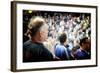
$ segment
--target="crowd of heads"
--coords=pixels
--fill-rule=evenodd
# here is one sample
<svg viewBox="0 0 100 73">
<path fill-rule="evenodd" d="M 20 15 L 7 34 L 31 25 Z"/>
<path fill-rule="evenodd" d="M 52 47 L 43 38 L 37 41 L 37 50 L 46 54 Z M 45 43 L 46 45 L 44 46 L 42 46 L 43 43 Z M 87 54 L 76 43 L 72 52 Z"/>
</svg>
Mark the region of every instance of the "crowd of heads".
<svg viewBox="0 0 100 73">
<path fill-rule="evenodd" d="M 24 10 L 23 13 L 23 27 L 24 25 L 23 32 L 24 32 L 23 35 L 26 36 L 26 35 L 29 36 L 26 34 L 27 32 L 28 27 L 29 29 L 28 24 L 29 20 L 33 17 L 39 16 L 40 17 L 44 18 L 46 22 L 48 25 L 48 37 L 46 41 L 43 43 L 49 48 L 52 53 L 54 52 L 54 49 L 56 45 L 57 44 L 65 42 L 65 40 L 67 40 L 67 44 L 70 46 L 70 50 L 74 51 L 76 49 L 80 47 L 84 41 L 84 38 L 82 41 L 81 39 L 85 37 L 87 37 L 87 39 L 91 39 L 91 15 L 88 13 L 80 13 L 64 12 L 58 12 L 42 11 L 33 11 L 30 13 L 28 13 L 28 10 Z M 32 32 L 34 31 L 34 33 L 31 35 L 35 34 L 35 33 L 36 28 L 34 28 Z M 27 39 L 23 39 L 25 43 L 26 40 Z M 64 34 L 62 35 L 63 34 L 61 33 L 66 33 Z M 61 38 L 61 35 L 63 36 Z"/>
</svg>

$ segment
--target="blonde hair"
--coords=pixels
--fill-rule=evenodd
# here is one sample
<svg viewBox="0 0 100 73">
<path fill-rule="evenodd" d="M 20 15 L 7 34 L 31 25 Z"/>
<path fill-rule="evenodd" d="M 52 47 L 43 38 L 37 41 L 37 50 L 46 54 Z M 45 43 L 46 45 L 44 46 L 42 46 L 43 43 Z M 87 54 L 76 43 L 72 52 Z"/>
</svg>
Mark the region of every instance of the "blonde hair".
<svg viewBox="0 0 100 73">
<path fill-rule="evenodd" d="M 36 35 L 36 34 L 40 29 L 42 26 L 46 24 L 45 20 L 41 17 L 37 16 L 38 17 L 33 17 L 31 18 L 29 23 L 28 26 L 27 34 L 31 36 L 31 37 Z"/>
</svg>

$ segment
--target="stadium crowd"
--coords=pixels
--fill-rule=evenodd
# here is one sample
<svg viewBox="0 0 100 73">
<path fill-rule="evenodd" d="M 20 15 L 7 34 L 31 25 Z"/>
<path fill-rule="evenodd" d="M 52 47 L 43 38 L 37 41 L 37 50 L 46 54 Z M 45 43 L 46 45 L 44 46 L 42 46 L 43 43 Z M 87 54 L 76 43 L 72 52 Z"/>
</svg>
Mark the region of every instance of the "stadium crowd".
<svg viewBox="0 0 100 73">
<path fill-rule="evenodd" d="M 37 11 L 27 10 L 23 10 L 23 43 L 27 41 L 28 40 L 30 36 L 27 34 L 27 30 L 29 21 L 32 17 L 34 17 L 38 16 L 44 18 L 46 23 L 48 24 L 48 37 L 45 42 L 42 43 L 45 45 L 45 46 L 53 55 L 55 57 L 58 59 L 62 60 L 66 60 L 83 59 L 90 59 L 91 53 L 90 55 L 91 51 L 91 15 L 88 13 L 80 13 L 64 12 L 58 12 L 42 11 Z M 63 56 L 65 55 L 67 54 L 67 58 Z M 63 48 L 63 50 L 58 49 L 60 48 Z M 84 50 L 80 48 L 84 48 L 86 50 Z M 66 51 L 65 49 L 67 49 L 67 53 Z M 85 53 L 85 57 L 84 55 Z"/>
</svg>

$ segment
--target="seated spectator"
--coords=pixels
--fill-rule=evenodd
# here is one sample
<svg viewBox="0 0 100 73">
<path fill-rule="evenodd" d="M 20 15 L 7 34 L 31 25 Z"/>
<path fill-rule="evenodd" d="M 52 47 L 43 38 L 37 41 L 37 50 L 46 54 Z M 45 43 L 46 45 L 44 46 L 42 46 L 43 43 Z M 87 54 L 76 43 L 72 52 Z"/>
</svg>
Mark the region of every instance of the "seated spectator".
<svg viewBox="0 0 100 73">
<path fill-rule="evenodd" d="M 55 48 L 55 56 L 61 59 L 62 60 L 70 60 L 71 59 L 70 50 L 68 48 L 69 46 L 67 44 L 67 38 L 65 33 L 64 33 L 62 34 L 61 34 L 59 38 L 60 44 L 57 44 Z"/>
<path fill-rule="evenodd" d="M 31 19 L 29 24 L 28 27 L 28 32 L 30 36 L 30 40 L 26 41 L 23 45 L 23 62 L 33 62 L 46 61 L 50 61 L 54 60 L 53 57 L 52 53 L 43 45 L 43 42 L 47 39 L 48 31 L 48 26 L 44 20 L 44 19 L 40 17 L 36 17 Z"/>
<path fill-rule="evenodd" d="M 76 50 L 75 54 L 74 55 L 75 58 L 80 60 L 83 59 L 90 59 L 90 55 L 91 57 L 90 52 L 90 48 L 91 50 L 90 46 L 90 42 L 88 38 L 86 36 L 84 39 L 83 37 L 80 41 L 80 48 Z"/>
</svg>

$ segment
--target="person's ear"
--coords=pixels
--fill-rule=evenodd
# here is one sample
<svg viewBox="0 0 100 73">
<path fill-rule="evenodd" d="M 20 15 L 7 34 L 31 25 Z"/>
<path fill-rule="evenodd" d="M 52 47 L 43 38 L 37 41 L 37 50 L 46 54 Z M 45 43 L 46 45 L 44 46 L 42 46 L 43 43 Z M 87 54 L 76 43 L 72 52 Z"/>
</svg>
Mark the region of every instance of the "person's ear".
<svg viewBox="0 0 100 73">
<path fill-rule="evenodd" d="M 37 31 L 36 35 L 39 37 L 40 37 L 40 31 Z"/>
<path fill-rule="evenodd" d="M 83 47 L 85 43 L 82 43 L 82 45 Z"/>
<path fill-rule="evenodd" d="M 82 46 L 84 46 L 84 43 L 82 43 Z"/>
<path fill-rule="evenodd" d="M 40 37 L 42 37 L 42 31 L 40 31 L 38 32 Z"/>
</svg>

